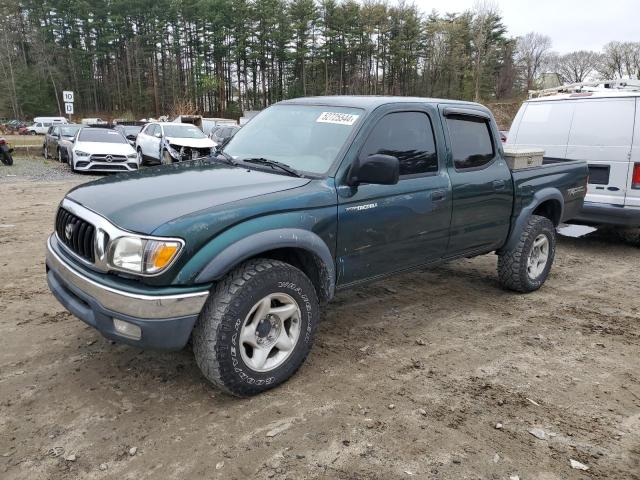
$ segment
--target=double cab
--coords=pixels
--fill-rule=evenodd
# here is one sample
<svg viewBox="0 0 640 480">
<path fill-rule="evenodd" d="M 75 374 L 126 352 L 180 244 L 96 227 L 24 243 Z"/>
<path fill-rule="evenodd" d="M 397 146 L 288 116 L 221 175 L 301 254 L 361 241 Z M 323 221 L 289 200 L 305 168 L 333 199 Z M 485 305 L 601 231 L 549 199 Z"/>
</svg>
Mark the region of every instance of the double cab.
<svg viewBox="0 0 640 480">
<path fill-rule="evenodd" d="M 542 286 L 550 272 L 556 248 L 556 225 L 581 209 L 586 190 L 587 164 L 577 160 L 511 171 L 505 161 L 497 126 L 489 110 L 477 103 L 418 98 L 334 96 L 291 100 L 278 103 L 259 113 L 222 148 L 206 159 L 163 165 L 101 179 L 71 190 L 60 204 L 46 252 L 47 279 L 52 292 L 67 309 L 108 338 L 142 348 L 181 349 L 191 340 L 197 363 L 207 379 L 229 393 L 241 396 L 253 395 L 284 382 L 300 367 L 310 350 L 319 320 L 319 308 L 333 298 L 336 291 L 417 268 L 430 267 L 452 259 L 497 253 L 498 277 L 503 287 L 519 292 L 532 292 Z"/>
</svg>

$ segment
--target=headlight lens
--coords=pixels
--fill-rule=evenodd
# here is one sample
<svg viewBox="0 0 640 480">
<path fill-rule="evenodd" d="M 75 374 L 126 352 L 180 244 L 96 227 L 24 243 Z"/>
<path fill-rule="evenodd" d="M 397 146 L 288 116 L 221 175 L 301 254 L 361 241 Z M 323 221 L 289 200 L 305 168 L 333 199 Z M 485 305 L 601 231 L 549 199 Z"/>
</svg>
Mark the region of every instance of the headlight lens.
<svg viewBox="0 0 640 480">
<path fill-rule="evenodd" d="M 133 159 L 133 160 L 137 159 L 137 155 L 138 154 L 135 153 L 127 155 L 128 160 L 129 159 Z"/>
<path fill-rule="evenodd" d="M 82 151 L 76 150 L 75 153 L 76 156 L 81 157 L 88 157 L 89 155 L 90 154 Z"/>
<path fill-rule="evenodd" d="M 113 242 L 110 248 L 109 263 L 117 269 L 140 274 L 155 274 L 160 272 L 166 268 L 177 256 L 182 246 L 180 242 L 169 240 L 154 240 L 135 237 L 120 237 Z"/>
</svg>

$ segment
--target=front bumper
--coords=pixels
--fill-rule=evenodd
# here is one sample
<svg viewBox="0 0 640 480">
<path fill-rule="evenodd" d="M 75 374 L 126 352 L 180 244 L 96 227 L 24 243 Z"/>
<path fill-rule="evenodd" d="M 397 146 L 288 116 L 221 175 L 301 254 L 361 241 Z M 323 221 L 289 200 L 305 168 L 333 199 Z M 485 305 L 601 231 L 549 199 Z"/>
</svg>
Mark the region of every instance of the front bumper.
<svg viewBox="0 0 640 480">
<path fill-rule="evenodd" d="M 572 218 L 570 223 L 583 223 L 593 225 L 603 225 L 632 227 L 640 227 L 640 208 L 635 207 L 614 205 L 591 202 L 584 202 L 583 208 L 576 216 Z"/>
<path fill-rule="evenodd" d="M 209 291 L 196 292 L 172 295 L 144 295 L 116 289 L 101 284 L 83 274 L 72 266 L 56 252 L 52 242 L 57 242 L 53 234 L 47 242 L 46 263 L 48 284 L 52 292 L 61 304 L 81 320 L 100 331 L 104 336 L 115 341 L 149 349 L 178 350 L 186 345 L 198 315 L 208 297 Z M 141 337 L 136 340 L 123 335 L 115 330 L 114 319 L 122 320 L 140 327 Z"/>
<path fill-rule="evenodd" d="M 75 169 L 78 171 L 105 172 L 124 172 L 137 171 L 139 168 L 138 159 L 129 159 L 125 161 L 111 162 L 91 160 L 89 157 L 76 157 L 75 164 Z"/>
</svg>

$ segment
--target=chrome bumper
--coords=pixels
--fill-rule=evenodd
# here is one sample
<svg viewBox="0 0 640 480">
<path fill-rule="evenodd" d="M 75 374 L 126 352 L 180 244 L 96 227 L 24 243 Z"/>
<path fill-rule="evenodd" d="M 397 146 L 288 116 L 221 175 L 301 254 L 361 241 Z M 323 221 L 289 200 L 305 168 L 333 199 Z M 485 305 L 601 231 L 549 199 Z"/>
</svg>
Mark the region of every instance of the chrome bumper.
<svg viewBox="0 0 640 480">
<path fill-rule="evenodd" d="M 52 243 L 56 241 L 55 236 L 51 235 L 47 242 L 46 262 L 48 267 L 53 270 L 63 281 L 71 285 L 93 299 L 106 309 L 113 312 L 117 312 L 127 316 L 143 319 L 156 320 L 197 315 L 201 310 L 209 295 L 209 291 L 198 292 L 175 295 L 144 295 L 132 293 L 105 286 L 85 276 L 67 263 L 53 250 Z"/>
</svg>

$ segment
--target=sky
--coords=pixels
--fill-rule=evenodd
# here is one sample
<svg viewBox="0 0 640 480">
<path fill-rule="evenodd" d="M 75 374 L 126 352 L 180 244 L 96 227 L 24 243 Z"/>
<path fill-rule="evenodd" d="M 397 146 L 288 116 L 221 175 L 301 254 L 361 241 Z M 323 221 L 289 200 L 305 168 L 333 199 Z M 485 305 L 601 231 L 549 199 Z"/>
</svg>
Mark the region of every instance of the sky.
<svg viewBox="0 0 640 480">
<path fill-rule="evenodd" d="M 517 36 L 533 31 L 547 35 L 552 39 L 554 51 L 565 53 L 576 50 L 591 50 L 600 51 L 605 44 L 612 40 L 625 41 L 640 41 L 640 30 L 637 25 L 640 11 L 640 0 L 573 0 L 494 0 L 501 12 L 506 26 L 511 36 Z M 428 13 L 435 8 L 439 13 L 456 12 L 472 9 L 475 0 L 412 0 L 423 13 Z"/>
</svg>

